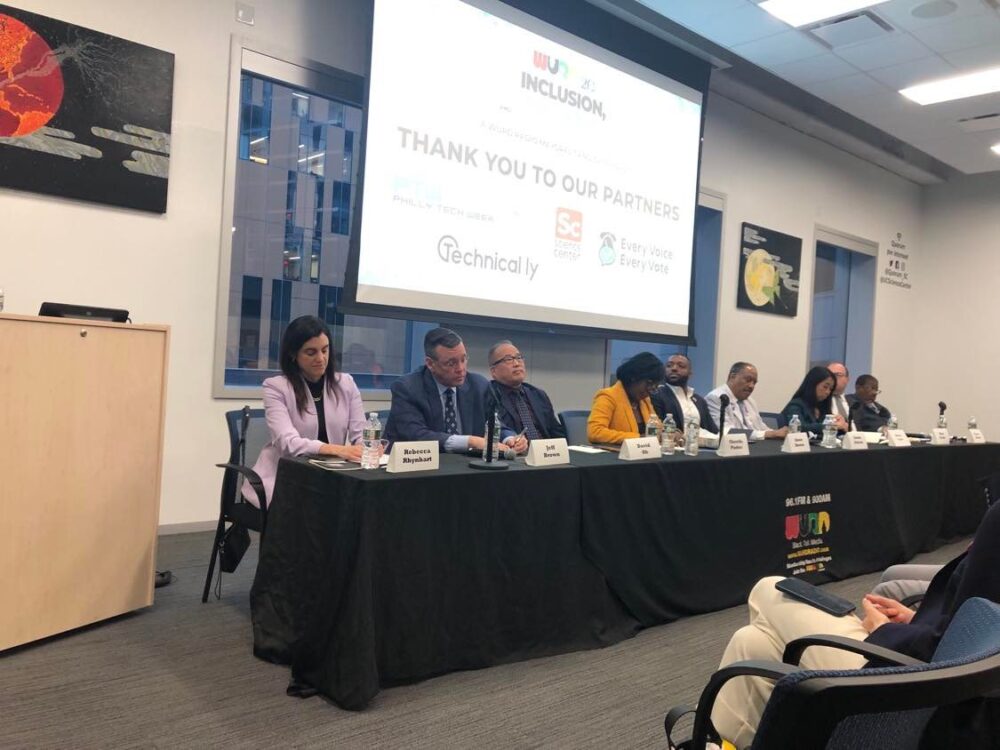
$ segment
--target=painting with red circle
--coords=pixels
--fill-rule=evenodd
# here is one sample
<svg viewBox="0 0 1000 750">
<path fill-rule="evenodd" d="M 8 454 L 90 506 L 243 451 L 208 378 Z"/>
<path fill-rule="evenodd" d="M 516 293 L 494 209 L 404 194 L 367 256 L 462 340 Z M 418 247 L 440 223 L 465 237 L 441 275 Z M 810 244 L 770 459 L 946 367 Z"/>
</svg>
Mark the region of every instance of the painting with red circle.
<svg viewBox="0 0 1000 750">
<path fill-rule="evenodd" d="M 56 55 L 41 36 L 21 21 L 5 14 L 0 14 L 0 136 L 6 137 L 27 135 L 45 125 L 59 109 L 64 93 L 63 77 Z"/>
</svg>

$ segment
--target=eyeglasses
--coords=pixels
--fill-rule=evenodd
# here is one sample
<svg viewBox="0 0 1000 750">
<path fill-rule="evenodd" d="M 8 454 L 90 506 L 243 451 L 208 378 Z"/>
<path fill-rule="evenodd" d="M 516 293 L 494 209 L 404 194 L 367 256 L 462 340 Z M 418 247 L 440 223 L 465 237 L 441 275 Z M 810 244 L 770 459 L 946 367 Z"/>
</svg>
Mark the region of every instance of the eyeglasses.
<svg viewBox="0 0 1000 750">
<path fill-rule="evenodd" d="M 456 370 L 465 365 L 468 359 L 467 354 L 460 357 L 447 360 L 443 362 L 432 358 L 431 359 L 443 368 L 451 370 Z"/>
<path fill-rule="evenodd" d="M 519 354 L 515 355 L 507 355 L 491 363 L 491 367 L 497 366 L 501 364 L 510 364 L 516 362 L 523 363 L 525 362 L 525 358 L 523 354 Z"/>
</svg>

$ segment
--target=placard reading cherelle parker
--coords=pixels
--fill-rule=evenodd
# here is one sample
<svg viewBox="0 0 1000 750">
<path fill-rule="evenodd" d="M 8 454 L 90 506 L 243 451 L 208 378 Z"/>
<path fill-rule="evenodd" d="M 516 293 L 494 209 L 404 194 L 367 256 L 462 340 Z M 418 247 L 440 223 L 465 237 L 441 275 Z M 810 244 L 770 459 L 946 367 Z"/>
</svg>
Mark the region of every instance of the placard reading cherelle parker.
<svg viewBox="0 0 1000 750">
<path fill-rule="evenodd" d="M 737 307 L 791 317 L 797 316 L 802 239 L 744 222 L 742 226 L 740 249 L 740 273 L 737 296 Z"/>
</svg>

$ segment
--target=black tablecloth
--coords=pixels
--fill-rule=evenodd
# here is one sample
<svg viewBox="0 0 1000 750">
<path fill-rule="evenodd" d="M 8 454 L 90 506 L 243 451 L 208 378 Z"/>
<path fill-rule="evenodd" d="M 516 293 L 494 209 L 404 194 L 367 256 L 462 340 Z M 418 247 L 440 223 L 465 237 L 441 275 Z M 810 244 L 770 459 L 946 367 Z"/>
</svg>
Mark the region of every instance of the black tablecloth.
<svg viewBox="0 0 1000 750">
<path fill-rule="evenodd" d="M 972 534 L 985 508 L 977 479 L 1000 469 L 1000 445 L 890 448 L 851 452 L 816 449 L 805 455 L 781 455 L 778 443 L 753 444 L 750 457 L 722 459 L 707 451 L 696 457 L 674 455 L 657 461 L 623 462 L 613 454 L 573 454 L 571 466 L 532 469 L 519 461 L 506 472 L 475 472 L 462 457 L 443 455 L 438 472 L 390 475 L 382 471 L 326 471 L 300 459 L 282 459 L 251 598 L 256 655 L 292 666 L 294 681 L 313 686 L 345 708 L 363 708 L 381 687 L 451 671 L 612 644 L 634 634 L 638 628 L 737 604 L 763 574 L 796 574 L 817 582 L 874 571 L 960 535 Z"/>
</svg>

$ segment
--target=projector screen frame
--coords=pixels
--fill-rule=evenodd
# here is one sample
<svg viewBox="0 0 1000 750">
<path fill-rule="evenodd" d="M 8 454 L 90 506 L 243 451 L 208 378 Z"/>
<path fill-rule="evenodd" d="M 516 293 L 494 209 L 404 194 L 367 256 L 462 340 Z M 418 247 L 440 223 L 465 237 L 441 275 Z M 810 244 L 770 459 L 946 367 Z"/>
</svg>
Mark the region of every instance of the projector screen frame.
<svg viewBox="0 0 1000 750">
<path fill-rule="evenodd" d="M 361 138 L 356 197 L 352 215 L 352 227 L 344 286 L 344 298 L 338 308 L 345 314 L 431 322 L 459 327 L 470 326 L 536 333 L 562 334 L 585 337 L 666 343 L 695 346 L 695 245 L 697 232 L 692 230 L 687 329 L 687 336 L 619 329 L 469 314 L 452 311 L 361 302 L 357 300 L 365 172 L 368 142 L 368 121 L 374 35 L 374 22 L 369 28 L 367 69 L 365 74 Z M 584 2 L 574 3 L 573 8 L 543 0 L 496 0 L 506 5 L 697 91 L 702 95 L 693 208 L 697 212 L 709 80 L 712 68 L 710 64 L 656 36 L 594 5 Z M 477 6 L 476 0 L 469 0 L 468 4 Z"/>
</svg>

